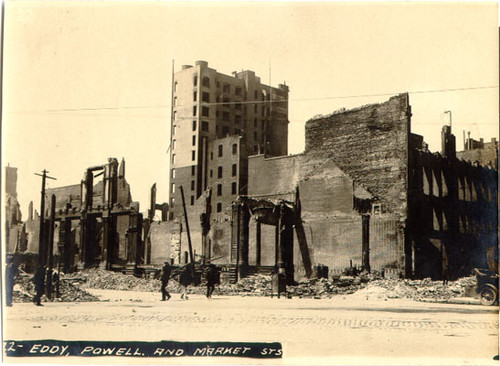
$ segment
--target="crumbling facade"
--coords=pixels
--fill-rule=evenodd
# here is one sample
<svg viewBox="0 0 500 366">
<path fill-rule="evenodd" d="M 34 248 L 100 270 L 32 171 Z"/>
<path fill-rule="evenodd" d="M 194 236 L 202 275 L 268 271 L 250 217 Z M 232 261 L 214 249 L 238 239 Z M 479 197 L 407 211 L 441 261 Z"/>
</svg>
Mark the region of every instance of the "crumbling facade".
<svg viewBox="0 0 500 366">
<path fill-rule="evenodd" d="M 431 153 L 416 146 L 411 149 L 408 177 L 410 192 L 408 203 L 409 218 L 408 223 L 409 244 L 407 266 L 412 268 L 407 274 L 437 278 L 445 276 L 469 276 L 473 267 L 490 268 L 497 271 L 498 253 L 497 169 L 493 167 L 490 161 L 485 166 L 460 159 L 455 147 L 455 139 L 449 126 L 444 126 L 442 133 L 442 153 Z"/>
<path fill-rule="evenodd" d="M 197 210 L 193 207 L 188 214 L 191 223 L 200 214 L 199 226 L 191 225 L 192 231 L 201 236 L 199 243 L 193 242 L 203 259 L 212 258 L 240 277 L 267 268 L 285 275 L 288 283 L 311 275 L 314 266 L 327 265 L 331 273 L 338 273 L 350 266 L 369 271 L 378 270 L 389 276 L 449 278 L 470 274 L 473 267 L 486 267 L 497 259 L 497 200 L 496 196 L 497 170 L 493 164 L 482 165 L 477 161 L 471 162 L 460 159 L 455 147 L 455 138 L 448 125 L 443 128 L 441 153 L 429 153 L 421 136 L 411 133 L 411 109 L 408 94 L 400 94 L 385 102 L 314 118 L 306 123 L 306 147 L 304 153 L 291 156 L 250 155 L 233 161 L 223 154 L 215 164 L 210 176 L 208 193 L 197 200 Z M 219 210 L 216 205 L 218 184 L 226 185 L 224 172 L 235 163 L 246 167 L 247 183 L 244 191 L 238 182 L 237 195 L 229 196 Z M 223 144 L 223 152 L 237 140 L 227 139 Z M 220 165 L 223 174 L 216 175 Z M 216 154 L 217 150 L 212 147 L 209 151 Z"/>
<path fill-rule="evenodd" d="M 56 256 L 63 271 L 70 272 L 78 268 L 99 266 L 109 269 L 134 271 L 137 266 L 143 263 L 145 254 L 142 239 L 142 215 L 139 211 L 139 203 L 132 201 L 130 187 L 125 178 L 125 160 L 120 163 L 114 158 L 110 158 L 106 164 L 87 168 L 80 184 L 47 189 L 45 193 L 48 200 L 44 214 L 43 234 L 40 235 L 40 218 L 37 213 L 33 216 L 31 204 L 29 218 L 26 223 L 28 238 L 27 252 L 36 253 L 39 263 L 48 264 Z M 94 179 L 101 176 L 102 180 L 95 183 Z M 39 238 L 43 238 L 41 244 Z"/>
<path fill-rule="evenodd" d="M 7 253 L 13 253 L 20 250 L 25 250 L 26 242 L 26 236 L 22 220 L 22 216 L 19 203 L 17 197 L 17 168 L 8 166 L 5 169 L 5 219 L 5 231 L 6 249 Z"/>
</svg>

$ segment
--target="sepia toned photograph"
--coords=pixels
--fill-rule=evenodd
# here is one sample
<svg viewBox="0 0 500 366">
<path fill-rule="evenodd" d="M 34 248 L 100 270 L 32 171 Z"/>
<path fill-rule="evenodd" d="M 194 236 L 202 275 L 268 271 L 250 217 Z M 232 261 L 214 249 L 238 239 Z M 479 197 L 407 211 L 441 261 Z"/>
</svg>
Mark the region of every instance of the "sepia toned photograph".
<svg viewBox="0 0 500 366">
<path fill-rule="evenodd" d="M 498 251 L 499 11 L 497 2 L 326 2 L 104 1 L 5 0 L 2 10 L 2 196 L 2 362 L 16 364 L 152 364 L 497 365 L 499 361 Z"/>
</svg>

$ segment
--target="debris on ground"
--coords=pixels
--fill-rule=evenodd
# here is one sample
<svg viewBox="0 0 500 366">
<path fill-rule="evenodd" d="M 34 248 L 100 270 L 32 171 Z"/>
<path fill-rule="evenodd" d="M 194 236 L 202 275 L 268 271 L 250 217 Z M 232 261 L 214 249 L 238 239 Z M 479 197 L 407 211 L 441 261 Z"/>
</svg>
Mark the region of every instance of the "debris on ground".
<svg viewBox="0 0 500 366">
<path fill-rule="evenodd" d="M 356 294 L 359 295 L 381 299 L 410 299 L 418 301 L 445 301 L 454 298 L 467 296 L 470 288 L 476 285 L 476 277 L 466 277 L 453 281 L 449 281 L 446 285 L 441 281 L 433 281 L 429 278 L 421 280 L 395 279 L 388 279 L 372 281 L 362 290 Z"/>
<path fill-rule="evenodd" d="M 112 290 L 138 291 L 151 292 L 159 292 L 161 289 L 161 281 L 153 279 L 139 278 L 132 275 L 128 275 L 117 272 L 109 271 L 103 269 L 93 268 L 70 274 L 63 276 L 66 280 L 71 281 L 75 284 L 80 283 L 81 288 L 105 289 Z"/>
<path fill-rule="evenodd" d="M 59 286 L 60 297 L 56 297 L 57 282 L 53 284 L 53 299 L 49 299 L 46 295 L 42 295 L 42 302 L 48 302 L 52 301 L 57 302 L 84 302 L 99 301 L 99 299 L 78 286 L 72 283 L 62 279 Z M 33 275 L 24 274 L 17 277 L 13 292 L 13 302 L 17 303 L 32 302 L 35 294 L 35 290 L 33 282 L 31 280 Z"/>
<path fill-rule="evenodd" d="M 355 276 L 342 275 L 329 278 L 314 278 L 301 281 L 294 286 L 287 286 L 287 293 L 282 296 L 313 298 L 330 298 L 336 295 L 344 295 L 356 293 L 356 296 L 371 297 L 381 299 L 405 298 L 420 301 L 445 301 L 451 298 L 469 296 L 468 292 L 476 283 L 476 277 L 467 277 L 452 281 L 445 285 L 440 281 L 433 281 L 429 279 L 418 280 L 398 279 L 383 279 L 380 274 L 361 273 Z M 61 275 L 61 298 L 53 301 L 99 301 L 96 297 L 89 294 L 85 289 L 96 289 L 149 292 L 161 292 L 161 281 L 153 278 L 141 278 L 130 275 L 99 269 L 87 269 L 73 274 Z M 215 295 L 259 296 L 275 296 L 277 291 L 272 289 L 272 275 L 258 274 L 241 279 L 237 284 L 226 283 L 216 286 Z M 34 294 L 34 287 L 29 278 L 24 276 L 15 287 L 14 296 L 14 302 L 31 302 Z M 206 288 L 204 281 L 198 286 L 188 286 L 187 294 L 206 294 Z M 182 287 L 174 277 L 170 281 L 167 288 L 170 293 L 182 293 Z"/>
</svg>

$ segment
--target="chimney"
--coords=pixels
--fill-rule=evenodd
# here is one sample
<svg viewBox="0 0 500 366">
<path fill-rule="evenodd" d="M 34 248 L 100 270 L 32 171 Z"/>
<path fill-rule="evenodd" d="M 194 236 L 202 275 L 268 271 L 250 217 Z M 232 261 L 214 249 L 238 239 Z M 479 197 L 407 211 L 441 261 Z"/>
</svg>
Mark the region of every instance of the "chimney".
<svg viewBox="0 0 500 366">
<path fill-rule="evenodd" d="M 28 211 L 29 209 L 28 216 L 28 220 L 31 221 L 33 220 L 33 201 L 31 201 L 29 202 L 29 206 Z"/>
<path fill-rule="evenodd" d="M 456 158 L 456 146 L 455 137 L 451 132 L 451 126 L 446 125 L 442 127 L 441 139 L 442 137 L 442 146 L 441 153 L 445 158 L 452 159 Z"/>
</svg>

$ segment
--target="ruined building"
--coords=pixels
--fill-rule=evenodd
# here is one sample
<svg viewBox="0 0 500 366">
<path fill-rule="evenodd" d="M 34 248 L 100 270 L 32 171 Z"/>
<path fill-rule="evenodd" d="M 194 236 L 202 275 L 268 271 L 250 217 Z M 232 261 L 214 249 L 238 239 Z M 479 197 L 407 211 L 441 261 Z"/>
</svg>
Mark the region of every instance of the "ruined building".
<svg viewBox="0 0 500 366">
<path fill-rule="evenodd" d="M 111 157 L 106 164 L 90 167 L 85 170 L 84 177 L 80 184 L 47 189 L 45 193 L 46 203 L 43 215 L 44 223 L 40 226 L 40 216 L 33 212 L 30 204 L 30 218 L 25 222 L 28 239 L 26 253 L 37 253 L 37 262 L 48 263 L 51 257 L 61 261 L 61 269 L 67 272 L 80 268 L 99 266 L 109 269 L 133 271 L 136 265 L 143 263 L 145 254 L 142 244 L 142 216 L 139 212 L 139 204 L 131 199 L 130 187 L 125 178 L 125 161 L 118 163 L 117 159 Z M 52 205 L 52 196 L 55 200 L 55 206 Z M 42 235 L 39 234 L 42 227 Z"/>
<path fill-rule="evenodd" d="M 187 207 L 194 247 L 202 260 L 212 258 L 227 269 L 244 276 L 257 270 L 273 269 L 285 275 L 288 283 L 302 277 L 310 277 L 314 266 L 321 264 L 329 267 L 331 274 L 352 266 L 368 270 L 382 270 L 388 275 L 411 277 L 432 277 L 468 275 L 474 266 L 485 267 L 497 257 L 497 199 L 496 195 L 497 171 L 495 166 L 473 163 L 457 158 L 455 139 L 448 125 L 442 131 L 443 150 L 439 153 L 429 153 L 421 136 L 411 133 L 411 109 L 407 93 L 390 98 L 387 102 L 337 112 L 309 120 L 306 125 L 306 147 L 304 153 L 290 156 L 249 153 L 242 138 L 231 136 L 217 140 L 208 147 L 206 160 L 207 182 L 205 193 Z M 168 233 L 163 239 L 175 241 L 176 252 L 174 256 L 181 263 L 186 261 L 184 232 L 169 222 Z M 246 189 L 242 192 L 238 176 L 240 166 L 246 166 Z M 234 194 L 226 197 L 225 188 Z M 168 247 L 161 259 L 169 256 Z M 176 149 L 186 149 L 177 143 Z"/>
<path fill-rule="evenodd" d="M 17 168 L 13 167 L 9 166 L 5 167 L 5 219 L 5 231 L 6 249 L 7 253 L 12 253 L 16 251 L 24 249 L 26 244 L 25 241 L 26 235 L 25 235 L 20 207 L 17 197 Z"/>
<path fill-rule="evenodd" d="M 498 168 L 498 142 L 496 138 L 492 138 L 490 142 L 485 142 L 482 138 L 478 141 L 473 139 L 469 136 L 466 140 L 464 135 L 464 151 L 457 151 L 457 156 L 459 159 L 467 161 L 471 163 L 477 163 L 483 166 L 490 166 Z"/>
</svg>

